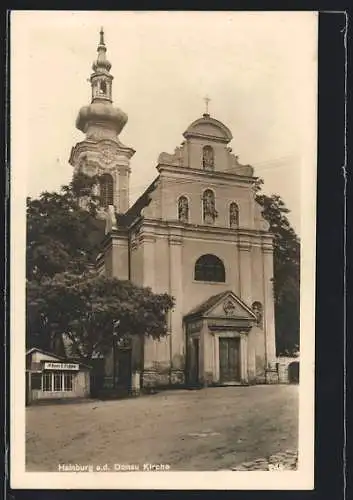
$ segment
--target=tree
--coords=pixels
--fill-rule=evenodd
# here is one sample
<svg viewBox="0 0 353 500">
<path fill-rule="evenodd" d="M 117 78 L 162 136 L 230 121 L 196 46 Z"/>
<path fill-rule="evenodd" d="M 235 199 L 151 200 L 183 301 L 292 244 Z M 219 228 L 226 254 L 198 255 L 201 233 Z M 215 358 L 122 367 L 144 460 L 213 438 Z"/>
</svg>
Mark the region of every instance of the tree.
<svg viewBox="0 0 353 500">
<path fill-rule="evenodd" d="M 257 185 L 257 190 L 256 201 L 261 205 L 263 216 L 270 225 L 270 230 L 274 236 L 274 278 L 273 282 L 275 307 L 276 341 L 278 354 L 293 353 L 299 346 L 300 318 L 300 241 L 294 230 L 291 226 L 286 216 L 289 212 L 280 196 L 276 195 L 268 196 L 260 192 L 263 182 L 260 178 Z"/>
<path fill-rule="evenodd" d="M 80 275 L 67 272 L 58 274 L 53 277 L 44 278 L 40 281 L 29 281 L 27 285 L 27 296 L 28 316 L 31 320 L 28 333 L 30 337 L 40 342 L 46 348 L 65 334 L 71 345 L 71 355 L 87 360 L 91 358 L 93 354 L 105 354 L 112 344 L 113 333 L 117 333 L 117 338 L 149 335 L 154 338 L 163 337 L 167 332 L 166 314 L 174 305 L 173 299 L 167 294 L 155 294 L 148 288 L 139 287 L 129 282 L 103 276 L 94 271 L 88 271 Z M 119 328 L 114 332 L 113 324 L 119 320 Z"/>
</svg>

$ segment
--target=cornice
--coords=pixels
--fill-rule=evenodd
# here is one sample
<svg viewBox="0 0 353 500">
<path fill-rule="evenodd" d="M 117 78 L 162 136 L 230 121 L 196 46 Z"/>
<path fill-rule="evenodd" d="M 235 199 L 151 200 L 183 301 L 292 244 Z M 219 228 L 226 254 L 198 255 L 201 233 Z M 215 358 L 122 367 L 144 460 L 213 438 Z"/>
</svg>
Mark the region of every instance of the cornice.
<svg viewBox="0 0 353 500">
<path fill-rule="evenodd" d="M 172 234 L 168 236 L 169 245 L 182 245 L 183 243 L 183 239 L 182 235 L 178 235 Z"/>
<path fill-rule="evenodd" d="M 154 243 L 156 240 L 156 235 L 151 233 L 149 233 L 141 232 L 141 233 L 138 237 L 139 244 L 140 243 Z"/>
<path fill-rule="evenodd" d="M 230 231 L 229 228 L 215 227 L 209 227 L 185 224 L 177 222 L 173 223 L 156 219 L 142 219 L 137 219 L 127 228 L 118 227 L 104 237 L 102 244 L 104 248 L 113 240 L 128 240 L 130 234 L 134 231 L 141 231 L 138 237 L 139 242 L 148 241 L 153 242 L 156 238 L 160 237 L 168 239 L 170 245 L 175 245 L 182 244 L 183 238 L 192 239 L 209 239 L 217 238 L 224 243 L 237 245 L 240 250 L 245 251 L 250 251 L 252 247 L 260 248 L 264 253 L 273 254 L 273 235 L 262 230 L 249 230 L 239 229 Z"/>
<path fill-rule="evenodd" d="M 220 143 L 227 144 L 231 141 L 230 140 L 229 138 L 214 136 L 214 135 L 198 132 L 191 132 L 193 133 L 188 133 L 185 135 L 184 133 L 184 137 L 187 139 L 194 138 L 201 139 L 205 139 L 211 142 L 216 143 Z"/>
<path fill-rule="evenodd" d="M 235 183 L 252 184 L 256 183 L 257 177 L 253 176 L 244 176 L 229 172 L 216 171 L 207 171 L 200 169 L 195 169 L 188 167 L 174 166 L 163 164 L 158 164 L 156 168 L 160 173 L 165 172 L 175 174 L 174 177 L 179 177 L 182 175 L 184 179 L 188 179 L 191 181 L 195 181 L 195 178 L 199 178 L 201 180 L 210 180 L 210 179 L 227 181 L 227 183 L 231 182 Z"/>
<path fill-rule="evenodd" d="M 97 140 L 87 138 L 75 144 L 71 149 L 69 160 L 69 164 L 74 166 L 75 158 L 80 152 L 92 151 L 98 154 L 104 146 L 108 146 L 112 148 L 114 154 L 118 156 L 120 152 L 129 159 L 134 155 L 136 151 L 133 148 L 126 146 L 119 141 L 114 140 L 109 138 Z"/>
<path fill-rule="evenodd" d="M 214 324 L 212 321 L 208 321 L 207 324 L 208 328 L 212 334 L 216 334 L 223 331 L 232 330 L 239 334 L 239 336 L 242 334 L 248 333 L 251 329 L 254 323 L 250 320 L 238 318 L 234 318 L 233 320 L 223 317 L 221 317 L 214 320 Z"/>
<path fill-rule="evenodd" d="M 115 229 L 114 229 L 109 233 L 105 235 L 103 239 L 101 244 L 104 249 L 111 243 L 115 240 L 116 241 L 120 240 L 121 241 L 125 241 L 127 242 L 129 237 L 128 233 L 129 233 L 127 229 L 117 228 Z"/>
<path fill-rule="evenodd" d="M 263 252 L 269 254 L 273 254 L 273 249 L 274 251 L 273 245 L 272 243 L 266 242 L 261 245 L 262 249 Z"/>
<path fill-rule="evenodd" d="M 230 240 L 235 242 L 244 241 L 246 243 L 247 238 L 253 239 L 256 238 L 260 244 L 264 244 L 263 240 L 268 240 L 272 243 L 273 236 L 265 231 L 256 229 L 229 229 L 228 227 L 196 225 L 185 223 L 165 221 L 158 219 L 145 218 L 141 225 L 153 229 L 154 233 L 157 230 L 162 230 L 164 235 L 173 233 L 182 235 L 183 236 L 193 234 L 218 236 L 223 238 L 226 237 Z"/>
<path fill-rule="evenodd" d="M 250 252 L 251 250 L 251 245 L 250 241 L 238 241 L 238 246 L 240 251 L 245 251 Z"/>
</svg>

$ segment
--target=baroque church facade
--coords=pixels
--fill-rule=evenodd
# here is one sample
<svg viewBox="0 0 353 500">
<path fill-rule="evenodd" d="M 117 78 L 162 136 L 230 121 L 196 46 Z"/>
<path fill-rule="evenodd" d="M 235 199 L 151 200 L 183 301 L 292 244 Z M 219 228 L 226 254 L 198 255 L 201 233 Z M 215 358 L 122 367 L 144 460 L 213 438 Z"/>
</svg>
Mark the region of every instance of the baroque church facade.
<svg viewBox="0 0 353 500">
<path fill-rule="evenodd" d="M 120 142 L 119 135 L 127 121 L 127 114 L 113 106 L 111 65 L 108 59 L 102 30 L 90 80 L 92 92 L 91 104 L 79 110 L 76 125 L 86 137 L 73 147 L 69 160 L 75 173 L 82 172 L 100 179 L 94 189 L 102 201 L 97 216 L 107 221 L 102 253 L 97 261 L 100 271 L 106 275 L 151 288 L 156 293 L 168 293 L 175 298 L 175 307 L 168 317 L 168 335 L 160 341 L 145 337 L 142 344 L 132 344 L 132 356 L 138 359 L 139 373 L 132 373 L 133 385 L 144 387 L 174 384 L 244 384 L 269 382 L 276 355 L 273 288 L 273 238 L 255 200 L 255 178 L 252 166 L 241 165 L 229 146 L 233 136 L 229 128 L 206 112 L 187 127 L 183 134 L 184 140 L 172 154 L 162 153 L 158 157 L 156 177 L 133 205 L 129 206 L 130 161 L 136 151 Z M 106 358 L 107 372 L 113 360 Z"/>
</svg>

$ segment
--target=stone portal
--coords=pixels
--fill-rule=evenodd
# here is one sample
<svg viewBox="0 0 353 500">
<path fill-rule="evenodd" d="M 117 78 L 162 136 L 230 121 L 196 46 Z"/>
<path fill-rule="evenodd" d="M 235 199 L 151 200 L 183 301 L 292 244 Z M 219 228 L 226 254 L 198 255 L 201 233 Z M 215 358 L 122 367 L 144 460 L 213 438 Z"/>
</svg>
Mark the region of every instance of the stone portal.
<svg viewBox="0 0 353 500">
<path fill-rule="evenodd" d="M 247 384 L 249 380 L 248 365 L 249 351 L 248 334 L 256 323 L 256 317 L 252 310 L 232 292 L 227 291 L 211 297 L 205 302 L 193 310 L 184 318 L 187 341 L 187 363 L 188 369 L 187 378 L 191 384 L 200 384 L 204 385 L 215 384 Z"/>
</svg>

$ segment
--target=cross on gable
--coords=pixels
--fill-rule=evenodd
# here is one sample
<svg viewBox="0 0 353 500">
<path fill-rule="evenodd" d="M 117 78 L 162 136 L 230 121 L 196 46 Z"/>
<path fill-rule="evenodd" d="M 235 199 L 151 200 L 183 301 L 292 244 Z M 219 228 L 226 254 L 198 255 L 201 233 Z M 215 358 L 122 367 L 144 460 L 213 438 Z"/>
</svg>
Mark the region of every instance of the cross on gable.
<svg viewBox="0 0 353 500">
<path fill-rule="evenodd" d="M 207 115 L 209 110 L 208 109 L 209 103 L 211 100 L 207 95 L 204 99 L 206 106 L 206 113 Z"/>
</svg>

